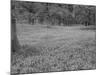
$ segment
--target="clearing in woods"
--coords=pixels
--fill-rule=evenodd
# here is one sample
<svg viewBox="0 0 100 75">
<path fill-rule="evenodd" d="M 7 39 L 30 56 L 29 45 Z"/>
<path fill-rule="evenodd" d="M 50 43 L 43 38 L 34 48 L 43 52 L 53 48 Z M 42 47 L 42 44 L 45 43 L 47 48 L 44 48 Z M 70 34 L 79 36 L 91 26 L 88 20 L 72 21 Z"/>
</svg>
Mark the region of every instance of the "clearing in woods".
<svg viewBox="0 0 100 75">
<path fill-rule="evenodd" d="M 22 53 L 17 53 L 13 55 L 12 60 L 12 64 L 11 69 L 13 73 L 30 73 L 43 72 L 60 71 L 78 70 L 96 69 L 96 45 L 95 40 L 96 42 L 95 35 L 96 35 L 95 30 L 91 27 L 87 29 L 86 28 L 85 26 L 52 26 L 48 28 L 44 25 L 33 25 L 21 24 L 17 24 L 17 31 L 19 41 L 23 48 L 21 49 L 22 51 Z"/>
</svg>

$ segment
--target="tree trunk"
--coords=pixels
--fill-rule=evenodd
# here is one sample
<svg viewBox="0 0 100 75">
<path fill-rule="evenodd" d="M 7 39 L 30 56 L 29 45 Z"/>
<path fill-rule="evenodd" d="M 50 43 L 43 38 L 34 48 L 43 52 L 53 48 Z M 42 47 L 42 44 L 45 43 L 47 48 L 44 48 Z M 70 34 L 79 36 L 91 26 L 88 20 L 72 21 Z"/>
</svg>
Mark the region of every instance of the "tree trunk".
<svg viewBox="0 0 100 75">
<path fill-rule="evenodd" d="M 13 52 L 15 52 L 19 51 L 20 47 L 19 42 L 17 37 L 16 28 L 16 19 L 12 14 L 11 17 L 11 51 Z"/>
</svg>

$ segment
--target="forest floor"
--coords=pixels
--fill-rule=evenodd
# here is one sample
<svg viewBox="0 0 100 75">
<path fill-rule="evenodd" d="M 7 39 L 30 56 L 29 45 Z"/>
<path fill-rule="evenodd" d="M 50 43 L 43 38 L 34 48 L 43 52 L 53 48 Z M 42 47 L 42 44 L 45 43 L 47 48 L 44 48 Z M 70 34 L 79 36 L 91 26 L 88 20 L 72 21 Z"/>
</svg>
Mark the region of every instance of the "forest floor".
<svg viewBox="0 0 100 75">
<path fill-rule="evenodd" d="M 21 52 L 13 54 L 12 53 L 11 68 L 11 73 L 30 73 L 45 72 L 49 72 L 66 71 L 83 70 L 88 70 L 97 68 L 96 67 L 96 37 L 95 28 L 91 26 L 86 26 L 88 27 L 82 26 L 52 26 L 48 27 L 44 25 L 31 25 L 21 24 L 17 24 L 17 31 L 19 41 L 22 47 L 21 50 Z"/>
</svg>

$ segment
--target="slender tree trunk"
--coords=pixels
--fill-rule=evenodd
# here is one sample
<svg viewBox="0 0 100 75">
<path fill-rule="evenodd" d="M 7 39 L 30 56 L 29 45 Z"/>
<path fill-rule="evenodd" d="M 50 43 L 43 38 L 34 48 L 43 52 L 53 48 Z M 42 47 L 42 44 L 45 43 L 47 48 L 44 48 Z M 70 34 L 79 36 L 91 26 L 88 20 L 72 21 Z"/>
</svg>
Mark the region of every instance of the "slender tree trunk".
<svg viewBox="0 0 100 75">
<path fill-rule="evenodd" d="M 17 37 L 16 28 L 16 19 L 12 14 L 11 17 L 11 48 L 12 52 L 14 52 L 19 51 L 20 47 L 19 42 Z"/>
</svg>

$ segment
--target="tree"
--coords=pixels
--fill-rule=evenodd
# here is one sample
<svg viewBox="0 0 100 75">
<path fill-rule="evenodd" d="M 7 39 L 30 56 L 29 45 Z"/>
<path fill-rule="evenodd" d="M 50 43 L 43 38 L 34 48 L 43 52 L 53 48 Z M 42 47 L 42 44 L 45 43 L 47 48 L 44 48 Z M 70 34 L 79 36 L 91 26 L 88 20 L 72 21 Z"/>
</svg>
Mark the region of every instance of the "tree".
<svg viewBox="0 0 100 75">
<path fill-rule="evenodd" d="M 16 31 L 17 33 L 16 28 L 16 19 L 14 11 L 15 9 L 15 5 L 12 4 L 12 2 L 11 2 L 12 6 L 11 7 L 11 50 L 12 52 L 16 52 L 20 49 L 20 45 L 17 37 L 17 34 Z"/>
</svg>

